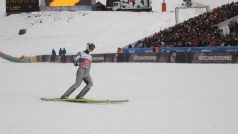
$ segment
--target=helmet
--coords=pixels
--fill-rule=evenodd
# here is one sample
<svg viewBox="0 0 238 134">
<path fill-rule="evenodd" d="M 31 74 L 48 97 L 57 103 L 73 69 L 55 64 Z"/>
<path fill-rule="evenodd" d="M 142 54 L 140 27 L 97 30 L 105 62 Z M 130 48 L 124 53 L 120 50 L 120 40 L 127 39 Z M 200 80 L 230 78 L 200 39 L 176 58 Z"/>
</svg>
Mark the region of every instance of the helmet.
<svg viewBox="0 0 238 134">
<path fill-rule="evenodd" d="M 94 43 L 89 42 L 88 44 L 87 42 L 87 49 L 89 49 L 94 50 L 95 48 L 95 47 Z"/>
</svg>

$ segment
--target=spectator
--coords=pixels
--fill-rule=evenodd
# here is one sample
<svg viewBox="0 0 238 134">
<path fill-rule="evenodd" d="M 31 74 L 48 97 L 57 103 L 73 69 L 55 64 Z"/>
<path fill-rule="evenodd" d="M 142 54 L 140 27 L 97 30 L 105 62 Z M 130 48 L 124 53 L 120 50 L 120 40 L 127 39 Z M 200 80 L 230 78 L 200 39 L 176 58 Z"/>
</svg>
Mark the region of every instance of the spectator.
<svg viewBox="0 0 238 134">
<path fill-rule="evenodd" d="M 63 48 L 62 53 L 63 56 L 67 55 L 66 54 L 66 50 L 67 49 Z"/>
<path fill-rule="evenodd" d="M 56 56 L 56 52 L 53 48 L 52 51 L 52 56 Z"/>
<path fill-rule="evenodd" d="M 66 51 L 64 47 L 63 50 L 61 52 L 61 58 L 62 62 L 64 62 L 65 64 L 66 60 Z"/>
<path fill-rule="evenodd" d="M 52 52 L 51 61 L 54 62 L 55 62 L 56 54 L 55 50 L 53 49 L 52 48 Z"/>
<path fill-rule="evenodd" d="M 60 56 L 64 55 L 62 53 L 62 48 L 60 48 L 59 52 L 59 56 Z"/>
<path fill-rule="evenodd" d="M 183 0 L 182 6 L 183 5 L 184 6 L 191 7 L 192 5 L 192 1 L 190 0 Z"/>
<path fill-rule="evenodd" d="M 129 44 L 128 48 L 132 48 L 132 46 L 133 45 Z"/>
</svg>

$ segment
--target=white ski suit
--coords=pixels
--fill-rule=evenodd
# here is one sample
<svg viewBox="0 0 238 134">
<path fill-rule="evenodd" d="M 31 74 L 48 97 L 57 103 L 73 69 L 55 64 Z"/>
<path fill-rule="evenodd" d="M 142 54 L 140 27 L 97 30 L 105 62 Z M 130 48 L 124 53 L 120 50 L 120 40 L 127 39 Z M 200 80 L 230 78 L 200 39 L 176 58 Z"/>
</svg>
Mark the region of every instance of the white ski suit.
<svg viewBox="0 0 238 134">
<path fill-rule="evenodd" d="M 93 82 L 89 72 L 91 67 L 92 57 L 87 50 L 86 51 L 80 52 L 77 55 L 74 59 L 74 64 L 75 66 L 79 66 L 76 76 L 76 81 L 64 94 L 61 98 L 66 98 L 70 96 L 70 94 L 72 94 L 81 84 L 83 80 L 86 84 L 86 85 L 76 97 L 77 98 L 83 98 L 93 85 Z"/>
</svg>

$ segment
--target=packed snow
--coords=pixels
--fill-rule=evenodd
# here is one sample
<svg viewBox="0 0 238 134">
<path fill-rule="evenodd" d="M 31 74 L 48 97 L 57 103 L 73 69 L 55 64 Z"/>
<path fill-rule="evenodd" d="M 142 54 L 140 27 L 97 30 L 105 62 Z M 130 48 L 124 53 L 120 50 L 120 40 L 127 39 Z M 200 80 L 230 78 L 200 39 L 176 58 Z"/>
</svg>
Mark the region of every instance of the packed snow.
<svg viewBox="0 0 238 134">
<path fill-rule="evenodd" d="M 41 97 L 60 97 L 74 82 L 77 69 L 74 65 L 70 64 L 50 63 L 33 63 L 29 64 L 19 63 L 11 63 L 0 58 L 0 133 L 3 134 L 80 134 L 234 134 L 238 133 L 238 114 L 237 65 L 233 64 L 173 64 L 151 63 L 92 63 L 91 74 L 94 82 L 94 86 L 85 97 L 96 99 L 129 99 L 129 102 L 122 104 L 85 104 L 61 102 L 45 102 L 40 100 Z M 160 30 L 175 24 L 173 9 L 183 2 L 182 0 L 172 1 L 165 1 L 170 5 L 167 13 L 160 13 L 160 7 L 163 0 L 153 0 L 153 8 L 155 12 L 148 13 L 106 12 L 93 12 L 89 11 L 71 12 L 38 12 L 27 14 L 11 15 L 7 17 L 4 15 L 5 7 L 5 0 L 0 0 L 0 51 L 14 56 L 29 55 L 50 54 L 52 47 L 57 50 L 61 47 L 65 47 L 69 54 L 85 49 L 85 43 L 89 41 L 95 42 L 96 46 L 95 53 L 116 52 L 116 49 L 123 46 L 152 34 Z M 213 8 L 231 1 L 223 0 L 197 0 L 197 2 L 208 4 Z M 22 28 L 27 28 L 27 33 L 19 37 L 18 30 Z M 80 88 L 73 93 L 70 97 L 75 97 L 85 84 L 82 84 Z M 195 11 L 193 15 L 199 14 Z M 181 18 L 185 20 L 187 16 Z"/>
<path fill-rule="evenodd" d="M 85 104 L 57 102 L 45 102 L 40 100 L 41 97 L 58 97 L 64 93 L 75 81 L 75 74 L 78 69 L 71 64 L 20 64 L 6 63 L 0 65 L 0 104 L 1 108 L 0 113 L 0 133 L 7 134 L 30 134 L 55 133 L 59 134 L 72 133 L 101 134 L 156 134 L 160 133 L 165 134 L 189 134 L 194 133 L 211 134 L 234 134 L 238 132 L 238 110 L 237 69 L 236 65 L 225 65 L 169 64 L 149 64 L 135 63 L 131 64 L 125 63 L 115 64 L 111 63 L 97 64 L 92 64 L 91 74 L 94 81 L 94 85 L 90 92 L 86 95 L 87 98 L 106 99 L 129 99 L 130 101 L 124 104 L 106 104 L 102 105 L 92 104 Z M 82 87 L 70 96 L 75 97 Z"/>
</svg>

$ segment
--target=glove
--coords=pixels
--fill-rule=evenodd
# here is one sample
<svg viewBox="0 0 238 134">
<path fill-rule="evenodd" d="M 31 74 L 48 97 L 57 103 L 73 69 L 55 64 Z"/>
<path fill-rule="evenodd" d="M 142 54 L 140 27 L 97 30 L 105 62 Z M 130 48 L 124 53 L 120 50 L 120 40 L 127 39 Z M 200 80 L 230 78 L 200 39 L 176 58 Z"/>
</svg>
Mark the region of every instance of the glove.
<svg viewBox="0 0 238 134">
<path fill-rule="evenodd" d="M 77 66 L 80 64 L 78 62 L 81 56 L 81 53 L 80 52 L 75 56 L 73 62 L 74 60 L 74 65 Z"/>
<path fill-rule="evenodd" d="M 76 62 L 74 62 L 74 66 L 78 66 L 78 63 Z"/>
</svg>

